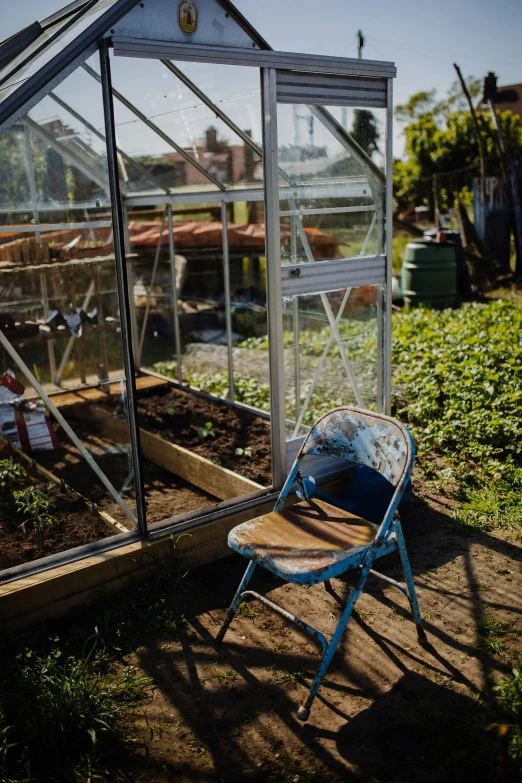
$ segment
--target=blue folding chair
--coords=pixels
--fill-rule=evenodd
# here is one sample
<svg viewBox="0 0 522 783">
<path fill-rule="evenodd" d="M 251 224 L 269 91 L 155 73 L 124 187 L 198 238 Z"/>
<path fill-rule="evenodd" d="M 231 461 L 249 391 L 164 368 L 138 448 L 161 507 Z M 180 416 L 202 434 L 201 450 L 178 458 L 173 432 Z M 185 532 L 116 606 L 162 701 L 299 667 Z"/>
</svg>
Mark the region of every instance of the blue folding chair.
<svg viewBox="0 0 522 783">
<path fill-rule="evenodd" d="M 298 710 L 297 717 L 305 721 L 358 598 L 364 588 L 369 572 L 402 589 L 409 601 L 420 644 L 427 642 L 418 605 L 414 583 L 401 526 L 396 511 L 411 474 L 414 461 L 414 445 L 411 435 L 401 423 L 387 416 L 350 407 L 341 407 L 331 411 L 318 420 L 306 437 L 303 443 L 272 512 L 237 526 L 229 533 L 228 542 L 230 547 L 251 561 L 248 566 L 218 634 L 217 641 L 221 643 L 242 599 L 255 598 L 298 626 L 321 644 L 323 654 L 305 702 Z M 308 497 L 300 468 L 303 458 L 308 455 L 335 457 L 365 465 L 377 471 L 396 488 L 380 526 L 319 499 Z M 256 566 L 260 565 L 289 582 L 306 585 L 324 582 L 327 589 L 331 590 L 330 579 L 353 569 L 360 570 L 356 583 L 344 607 L 336 629 L 329 644 L 323 634 L 263 596 L 247 588 Z M 374 559 L 399 550 L 405 580 L 403 584 L 373 570 Z M 282 510 L 290 490 L 296 481 L 304 500 Z"/>
</svg>

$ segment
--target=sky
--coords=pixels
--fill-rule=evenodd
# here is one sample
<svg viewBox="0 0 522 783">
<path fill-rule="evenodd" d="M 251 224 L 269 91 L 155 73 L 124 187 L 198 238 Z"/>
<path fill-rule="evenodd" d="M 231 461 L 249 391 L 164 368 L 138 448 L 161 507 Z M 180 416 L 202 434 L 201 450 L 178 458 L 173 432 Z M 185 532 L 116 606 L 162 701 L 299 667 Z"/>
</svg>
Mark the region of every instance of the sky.
<svg viewBox="0 0 522 783">
<path fill-rule="evenodd" d="M 374 0 L 362 3 L 339 0 L 320 3 L 315 0 L 235 0 L 235 4 L 276 50 L 351 57 L 357 56 L 357 31 L 361 29 L 365 37 L 364 58 L 396 62 L 398 73 L 394 85 L 394 104 L 403 103 L 414 92 L 436 88 L 442 97 L 456 76 L 452 63 L 457 62 L 464 74 L 482 77 L 490 70 L 494 70 L 501 85 L 522 81 L 522 55 L 520 49 L 520 31 L 522 27 L 522 0 L 439 0 L 437 4 L 423 0 Z M 194 119 L 199 110 L 187 115 L 178 85 L 168 81 L 172 76 L 161 72 L 158 63 L 125 60 L 126 68 L 115 64 L 114 78 L 123 93 L 126 81 L 143 88 L 143 101 L 140 108 L 148 114 L 166 115 L 168 108 L 178 107 L 165 122 L 171 123 L 171 131 L 185 132 L 189 142 L 207 118 L 202 115 L 200 123 Z M 253 126 L 254 138 L 259 138 L 258 106 L 257 97 L 247 95 L 255 92 L 258 84 L 252 81 L 252 69 L 246 69 L 232 81 L 225 67 L 215 70 L 213 79 L 194 65 L 192 76 L 200 76 L 198 83 L 213 99 L 243 96 L 227 105 L 236 120 L 243 127 Z M 64 0 L 0 0 L 1 36 L 7 37 L 36 19 L 41 20 L 65 5 Z M 120 110 L 117 119 L 122 139 L 127 138 L 126 152 L 145 153 L 148 143 L 143 134 L 134 128 L 130 117 Z M 401 155 L 403 147 L 400 126 L 396 125 L 394 137 L 394 154 Z M 78 95 L 78 86 L 62 87 L 62 97 Z M 98 119 L 96 110 L 91 120 L 97 125 Z M 288 139 L 294 131 L 289 120 Z M 42 105 L 40 119 L 46 113 Z M 158 89 L 150 89 L 153 82 Z"/>
</svg>

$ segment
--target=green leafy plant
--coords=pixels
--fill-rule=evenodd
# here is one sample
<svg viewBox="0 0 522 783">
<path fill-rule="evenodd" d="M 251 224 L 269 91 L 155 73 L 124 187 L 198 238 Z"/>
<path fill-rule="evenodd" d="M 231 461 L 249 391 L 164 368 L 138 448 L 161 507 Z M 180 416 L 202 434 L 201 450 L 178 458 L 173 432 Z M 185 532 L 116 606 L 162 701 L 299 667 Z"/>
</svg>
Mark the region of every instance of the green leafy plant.
<svg viewBox="0 0 522 783">
<path fill-rule="evenodd" d="M 25 479 L 27 474 L 24 468 L 10 457 L 9 459 L 0 460 L 0 489 L 4 490 L 5 489 L 12 491 L 15 485 L 21 480 Z"/>
<path fill-rule="evenodd" d="M 512 337 L 522 329 L 522 307 L 512 302 L 500 300 L 484 304 L 467 304 L 456 310 L 435 311 L 420 309 L 394 316 L 393 349 L 392 357 L 395 368 L 394 406 L 396 415 L 408 423 L 416 437 L 418 464 L 435 477 L 439 471 L 430 468 L 430 458 L 437 454 L 443 457 L 459 489 L 462 505 L 455 515 L 457 522 L 482 529 L 506 527 L 522 536 L 522 522 L 519 499 L 522 488 L 522 457 L 519 446 L 522 439 L 522 346 Z"/>
<path fill-rule="evenodd" d="M 252 456 L 252 451 L 250 447 L 242 448 L 239 447 L 235 449 L 235 455 L 238 456 L 243 456 L 247 458 L 251 458 Z"/>
<path fill-rule="evenodd" d="M 45 529 L 53 524 L 58 520 L 49 513 L 54 509 L 54 504 L 50 498 L 41 490 L 33 487 L 28 487 L 21 490 L 13 490 L 13 496 L 18 513 L 25 517 L 20 526 L 25 534 L 27 525 L 30 524 L 41 537 Z"/>
<path fill-rule="evenodd" d="M 176 406 L 176 404 L 170 404 L 166 409 L 167 414 L 172 415 L 174 415 Z"/>
<path fill-rule="evenodd" d="M 250 608 L 249 602 L 244 601 L 239 604 L 237 611 L 237 615 L 238 614 L 244 617 L 252 619 L 256 617 L 258 613 L 254 609 Z"/>
<path fill-rule="evenodd" d="M 204 439 L 208 437 L 215 438 L 215 434 L 213 430 L 212 431 L 212 426 L 211 422 L 206 422 L 203 427 L 197 428 L 197 433 L 200 438 Z"/>
<path fill-rule="evenodd" d="M 52 780 L 61 781 L 100 777 L 112 773 L 115 779 L 120 779 L 113 765 L 118 756 L 123 756 L 125 748 L 132 738 L 132 728 L 126 717 L 143 699 L 151 683 L 147 678 L 138 675 L 134 667 L 129 666 L 117 671 L 110 667 L 104 671 L 99 658 L 92 652 L 83 657 L 71 655 L 62 661 L 59 649 L 45 656 L 39 655 L 29 648 L 16 659 L 9 672 L 9 682 L 3 681 L 2 697 L 3 711 L 0 718 L 0 772 L 3 780 L 16 781 L 48 780 L 52 769 Z"/>
</svg>

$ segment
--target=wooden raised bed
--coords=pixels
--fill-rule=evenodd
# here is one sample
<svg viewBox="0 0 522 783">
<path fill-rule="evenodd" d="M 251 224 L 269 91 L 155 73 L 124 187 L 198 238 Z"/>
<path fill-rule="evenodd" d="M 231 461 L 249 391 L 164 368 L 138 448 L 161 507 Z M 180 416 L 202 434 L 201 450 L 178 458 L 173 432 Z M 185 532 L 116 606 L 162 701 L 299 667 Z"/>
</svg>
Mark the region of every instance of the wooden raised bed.
<svg viewBox="0 0 522 783">
<path fill-rule="evenodd" d="M 11 457 L 15 463 L 22 464 L 26 470 L 27 477 L 18 480 L 15 489 L 27 488 L 33 490 L 43 488 L 46 496 L 53 504 L 50 514 L 55 520 L 49 527 L 45 525 L 42 532 L 38 533 L 29 522 L 25 532 L 21 528 L 22 517 L 17 513 L 13 498 L 9 499 L 9 492 L 6 488 L 0 512 L 0 569 L 7 569 L 37 560 L 50 555 L 55 555 L 83 545 L 96 542 L 123 532 L 127 532 L 127 528 L 100 509 L 95 510 L 89 501 L 73 488 L 65 484 L 51 472 L 31 459 L 32 458 L 0 436 L 0 459 L 4 460 Z"/>
<path fill-rule="evenodd" d="M 140 427 L 140 438 L 143 456 L 147 460 L 177 476 L 221 500 L 225 500 L 241 496 L 264 489 L 263 485 L 249 479 L 183 447 L 166 440 L 159 435 Z M 69 418 L 78 418 L 93 425 L 99 432 L 115 443 L 121 444 L 128 443 L 129 437 L 128 425 L 122 420 L 115 417 L 101 405 L 120 393 L 121 388 L 120 383 L 116 382 L 107 385 L 108 394 L 98 388 L 85 389 L 54 396 L 52 402 Z M 136 390 L 142 392 L 169 385 L 166 380 L 152 376 L 141 376 L 136 379 Z"/>
<path fill-rule="evenodd" d="M 140 428 L 140 441 L 144 458 L 205 491 L 221 500 L 229 499 L 264 489 L 262 485 L 258 484 L 182 447 L 165 440 L 160 436 Z M 99 406 L 82 406 L 77 412 L 83 420 L 91 423 L 108 438 L 117 443 L 128 443 L 128 427 L 124 422 L 113 417 Z"/>
</svg>

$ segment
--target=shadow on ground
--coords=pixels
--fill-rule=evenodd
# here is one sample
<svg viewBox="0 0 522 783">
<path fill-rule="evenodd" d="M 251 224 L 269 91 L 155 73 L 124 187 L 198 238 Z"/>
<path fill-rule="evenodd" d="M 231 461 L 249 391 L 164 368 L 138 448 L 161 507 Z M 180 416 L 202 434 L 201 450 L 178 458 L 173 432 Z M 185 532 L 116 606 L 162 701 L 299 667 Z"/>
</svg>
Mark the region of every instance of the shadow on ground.
<svg viewBox="0 0 522 783">
<path fill-rule="evenodd" d="M 313 675 L 320 655 L 310 641 L 262 606 L 252 603 L 236 618 L 221 647 L 214 642 L 217 631 L 247 562 L 236 555 L 192 572 L 184 581 L 184 591 L 172 594 L 167 600 L 189 619 L 177 637 L 141 640 L 134 659 L 152 679 L 156 689 L 142 730 L 152 734 L 147 755 L 132 763 L 138 781 L 336 781 L 363 780 L 375 783 L 440 783 L 445 780 L 484 783 L 500 779 L 494 733 L 485 729 L 497 717 L 490 678 L 508 670 L 509 654 L 494 655 L 477 649 L 477 625 L 485 607 L 518 630 L 521 607 L 512 573 L 518 573 L 519 548 L 503 535 L 456 529 L 445 505 L 426 497 L 416 497 L 402 517 L 430 645 L 420 648 L 405 597 L 395 589 L 373 577 L 333 661 L 307 724 L 298 722 L 295 714 Z M 254 588 L 330 635 L 338 619 L 338 606 L 321 584 L 306 589 L 287 585 L 260 568 L 254 576 Z M 380 560 L 380 571 L 399 578 L 399 559 L 394 555 Z M 345 601 L 350 589 L 350 579 L 334 581 L 335 592 Z"/>
</svg>

